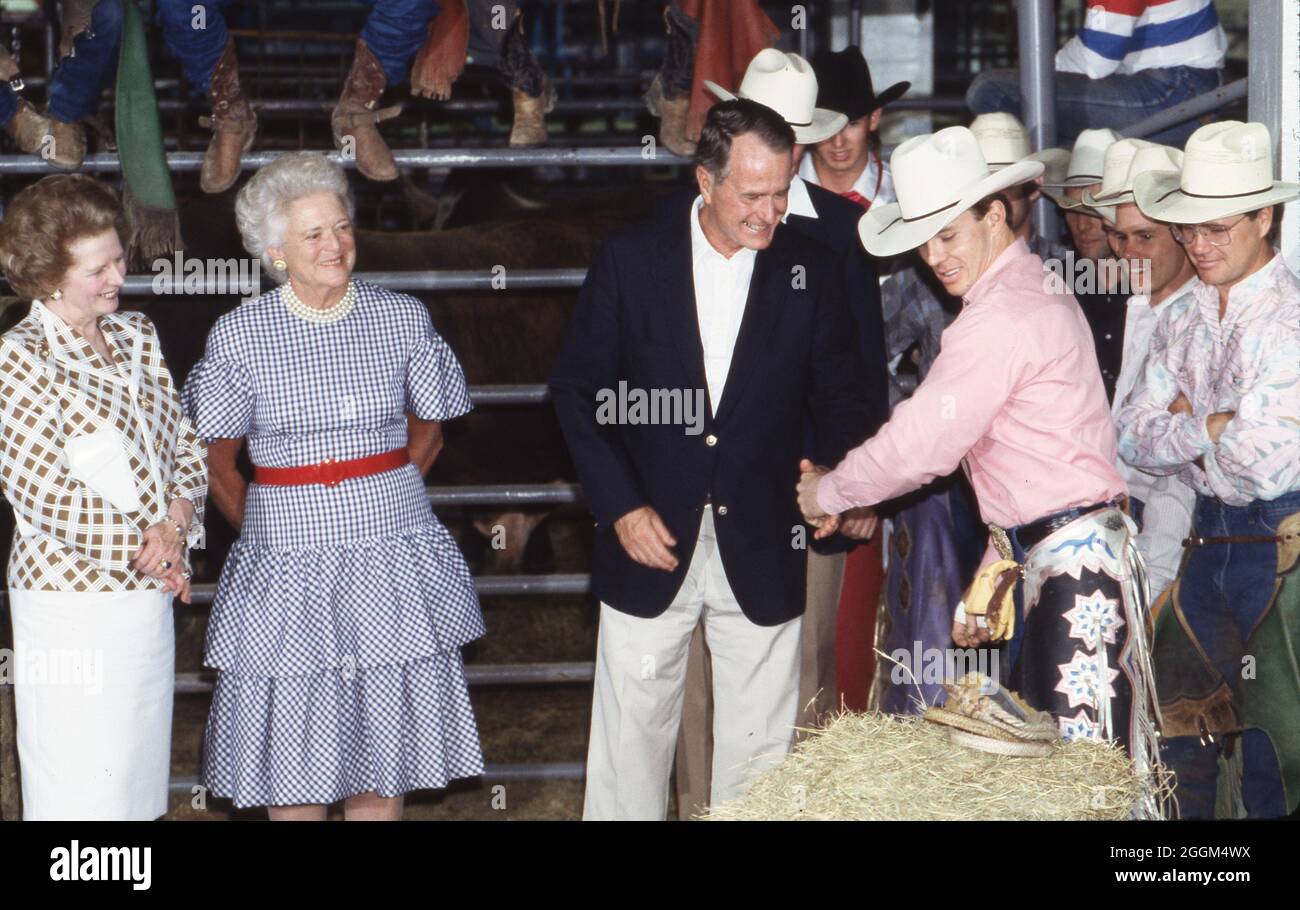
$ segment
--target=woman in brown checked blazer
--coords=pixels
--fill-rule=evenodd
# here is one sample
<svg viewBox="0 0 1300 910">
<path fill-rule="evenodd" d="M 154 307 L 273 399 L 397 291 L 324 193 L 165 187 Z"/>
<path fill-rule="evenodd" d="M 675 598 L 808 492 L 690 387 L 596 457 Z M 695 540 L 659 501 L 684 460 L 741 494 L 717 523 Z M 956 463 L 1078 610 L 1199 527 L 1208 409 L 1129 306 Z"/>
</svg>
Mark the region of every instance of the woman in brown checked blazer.
<svg viewBox="0 0 1300 910">
<path fill-rule="evenodd" d="M 174 670 L 173 595 L 189 598 L 188 542 L 198 542 L 206 490 L 205 451 L 183 414 L 153 326 L 142 314 L 116 312 L 126 269 L 118 229 L 122 213 L 115 192 L 86 175 L 48 176 L 17 195 L 0 226 L 0 264 L 15 291 L 33 299 L 30 313 L 0 339 L 0 488 L 14 509 L 16 525 L 8 569 L 9 601 L 14 630 L 17 733 L 25 819 L 153 819 L 166 812 Z"/>
</svg>

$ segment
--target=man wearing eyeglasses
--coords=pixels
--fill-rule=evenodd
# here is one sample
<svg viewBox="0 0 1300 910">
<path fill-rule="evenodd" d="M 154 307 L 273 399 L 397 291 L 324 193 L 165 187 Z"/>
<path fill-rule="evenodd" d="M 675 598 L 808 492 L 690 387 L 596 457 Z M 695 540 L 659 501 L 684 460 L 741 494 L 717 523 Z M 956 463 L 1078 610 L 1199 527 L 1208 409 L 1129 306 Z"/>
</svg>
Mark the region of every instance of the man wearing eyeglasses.
<svg viewBox="0 0 1300 910">
<path fill-rule="evenodd" d="M 1085 190 L 1080 200 L 1099 214 L 1108 245 L 1124 266 L 1133 293 L 1122 310 L 1122 348 L 1113 396 L 1112 413 L 1117 416 L 1143 372 L 1154 329 L 1161 315 L 1190 294 L 1199 283 L 1194 266 L 1166 223 L 1154 221 L 1142 213 L 1133 200 L 1133 184 L 1138 175 L 1152 171 L 1179 174 L 1183 157 L 1181 151 L 1139 139 L 1121 139 L 1106 148 L 1102 181 L 1097 190 Z M 1121 458 L 1118 466 L 1130 489 L 1129 512 L 1141 529 L 1136 541 L 1147 567 L 1151 601 L 1156 604 L 1173 582 L 1183 555 L 1182 543 L 1190 529 L 1196 493 L 1175 475 L 1149 472 L 1135 468 Z"/>
<path fill-rule="evenodd" d="M 1137 206 L 1148 218 L 1168 223 L 1203 283 L 1160 316 L 1142 378 L 1118 416 L 1121 457 L 1143 470 L 1176 475 L 1197 493 L 1191 537 L 1169 604 L 1157 617 L 1153 658 L 1162 711 L 1166 762 L 1177 775 L 1176 795 L 1183 817 L 1239 816 L 1276 817 L 1295 811 L 1300 802 L 1300 688 L 1300 490 L 1300 283 L 1275 252 L 1283 203 L 1300 197 L 1300 185 L 1273 181 L 1271 136 L 1261 123 L 1224 122 L 1202 127 L 1189 139 L 1180 172 L 1139 174 L 1132 189 Z"/>
</svg>

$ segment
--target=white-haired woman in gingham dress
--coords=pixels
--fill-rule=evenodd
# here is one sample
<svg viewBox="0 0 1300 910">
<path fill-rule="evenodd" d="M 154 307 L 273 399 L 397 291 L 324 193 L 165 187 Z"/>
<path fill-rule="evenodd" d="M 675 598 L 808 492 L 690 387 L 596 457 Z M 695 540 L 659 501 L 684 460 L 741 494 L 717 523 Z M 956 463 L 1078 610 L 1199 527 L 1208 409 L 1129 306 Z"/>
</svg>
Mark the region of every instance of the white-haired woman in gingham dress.
<svg viewBox="0 0 1300 910">
<path fill-rule="evenodd" d="M 438 424 L 471 409 L 462 370 L 419 300 L 349 278 L 355 259 L 349 192 L 341 169 L 320 154 L 302 153 L 283 157 L 257 172 L 235 204 L 244 243 L 284 284 L 220 318 L 184 388 L 183 402 L 201 437 L 209 440 L 212 499 L 242 532 L 222 570 L 207 635 L 205 663 L 220 671 L 205 735 L 201 780 L 213 795 L 231 798 L 237 806 L 267 805 L 272 819 L 324 818 L 327 804 L 343 799 L 346 818 L 400 818 L 403 793 L 481 774 L 483 765 L 459 648 L 485 632 L 472 580 L 456 544 L 431 511 L 422 479 L 442 442 Z M 257 473 L 354 460 L 410 449 L 411 463 L 344 479 L 320 473 L 320 482 L 244 482 L 234 458 L 245 438 Z"/>
</svg>

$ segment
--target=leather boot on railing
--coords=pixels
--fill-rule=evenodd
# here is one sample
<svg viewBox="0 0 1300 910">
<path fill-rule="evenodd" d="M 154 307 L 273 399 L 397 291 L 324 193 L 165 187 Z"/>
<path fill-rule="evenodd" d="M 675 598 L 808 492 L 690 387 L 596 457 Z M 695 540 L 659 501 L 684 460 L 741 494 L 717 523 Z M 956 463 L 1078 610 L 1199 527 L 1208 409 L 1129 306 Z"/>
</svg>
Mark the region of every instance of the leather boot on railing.
<svg viewBox="0 0 1300 910">
<path fill-rule="evenodd" d="M 382 66 L 363 40 L 358 39 L 352 66 L 337 104 L 330 118 L 336 147 L 355 156 L 358 170 L 365 176 L 375 181 L 392 181 L 398 177 L 398 168 L 391 152 L 377 129 L 378 122 L 397 116 L 401 110 L 400 104 L 377 110 L 377 105 L 387 83 Z"/>
<path fill-rule="evenodd" d="M 240 156 L 252 147 L 257 127 L 256 117 L 241 88 L 234 42 L 229 38 L 227 44 L 213 71 L 208 94 L 212 110 L 212 116 L 200 119 L 201 125 L 211 128 L 214 132 L 201 167 L 200 184 L 205 193 L 219 193 L 233 185 L 240 175 Z"/>
</svg>

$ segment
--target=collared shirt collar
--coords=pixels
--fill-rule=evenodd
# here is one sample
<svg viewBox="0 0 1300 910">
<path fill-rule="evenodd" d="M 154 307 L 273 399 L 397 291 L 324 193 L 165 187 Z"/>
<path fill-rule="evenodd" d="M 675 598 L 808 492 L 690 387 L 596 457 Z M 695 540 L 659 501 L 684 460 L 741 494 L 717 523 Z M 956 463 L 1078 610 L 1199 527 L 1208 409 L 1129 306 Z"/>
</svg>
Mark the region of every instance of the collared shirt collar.
<svg viewBox="0 0 1300 910">
<path fill-rule="evenodd" d="M 106 314 L 98 319 L 98 327 L 108 343 L 110 355 L 106 358 L 94 349 L 90 342 L 78 333 L 60 316 L 40 300 L 33 300 L 31 310 L 41 320 L 50 357 L 68 366 L 97 373 L 119 382 L 127 378 L 124 362 L 129 363 L 128 352 L 134 339 L 115 314 Z M 116 372 L 106 373 L 99 365 L 108 364 Z"/>
<path fill-rule="evenodd" d="M 874 202 L 877 189 L 877 181 L 880 177 L 880 189 L 884 190 L 884 169 L 874 152 L 869 152 L 866 165 L 851 188 L 865 198 Z M 821 182 L 818 178 L 811 150 L 805 152 L 800 164 L 798 175 L 809 182 L 821 186 Z M 878 167 L 882 169 L 878 176 Z"/>
<path fill-rule="evenodd" d="M 699 214 L 703 205 L 703 195 L 698 195 L 692 207 L 691 214 L 691 225 L 692 253 L 693 259 L 708 258 L 712 257 L 716 261 L 727 265 L 736 266 L 747 257 L 752 259 L 757 251 L 743 247 L 730 257 L 726 257 L 713 246 L 703 231 Z"/>
<path fill-rule="evenodd" d="M 1228 303 L 1221 320 L 1218 315 L 1219 293 L 1217 287 L 1203 283 L 1194 289 L 1199 306 L 1208 314 L 1212 308 L 1215 319 L 1209 320 L 1211 325 L 1232 324 L 1253 319 L 1259 306 L 1273 301 L 1272 296 L 1264 293 L 1276 284 L 1276 269 L 1285 267 L 1279 254 L 1275 250 L 1272 257 L 1263 267 L 1236 284 L 1229 290 Z"/>
<path fill-rule="evenodd" d="M 1200 282 L 1198 276 L 1194 274 L 1184 283 L 1168 295 L 1158 304 L 1152 307 L 1153 311 L 1160 312 L 1173 302 L 1194 291 Z M 1130 308 L 1139 306 L 1150 307 L 1150 299 L 1148 294 L 1136 294 L 1129 297 L 1127 303 Z"/>
<path fill-rule="evenodd" d="M 781 220 L 783 224 L 790 215 L 794 215 L 816 219 L 818 216 L 805 182 L 801 176 L 795 175 L 792 179 L 789 189 L 787 201 L 787 208 Z"/>
<path fill-rule="evenodd" d="M 991 263 L 985 272 L 981 275 L 963 298 L 963 303 L 968 305 L 980 302 L 995 280 L 997 275 L 1017 259 L 1026 256 L 1034 255 L 1029 249 L 1025 241 L 1018 238 Z"/>
</svg>

